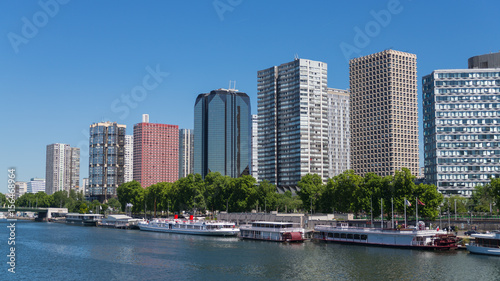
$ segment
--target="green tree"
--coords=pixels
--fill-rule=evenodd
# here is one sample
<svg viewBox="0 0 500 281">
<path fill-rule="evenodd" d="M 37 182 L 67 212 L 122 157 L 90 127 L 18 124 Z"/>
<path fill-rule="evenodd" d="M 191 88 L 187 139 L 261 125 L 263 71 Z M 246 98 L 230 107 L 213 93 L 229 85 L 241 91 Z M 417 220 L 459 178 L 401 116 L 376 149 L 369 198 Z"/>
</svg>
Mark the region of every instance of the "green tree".
<svg viewBox="0 0 500 281">
<path fill-rule="evenodd" d="M 120 185 L 117 189 L 117 195 L 118 199 L 122 206 L 122 211 L 125 211 L 126 204 L 129 203 L 133 204 L 132 212 L 137 213 L 141 213 L 144 209 L 144 197 L 145 193 L 139 182 L 135 181 L 131 181 Z"/>
<path fill-rule="evenodd" d="M 489 212 L 490 210 L 490 204 L 492 204 L 495 200 L 493 195 L 494 191 L 493 191 L 491 182 L 483 186 L 479 185 L 475 187 L 471 197 L 472 203 L 471 201 L 471 205 L 473 209 L 473 211 L 478 212 Z"/>
<path fill-rule="evenodd" d="M 493 208 L 497 210 L 497 213 L 499 208 L 500 208 L 500 178 L 495 178 L 497 179 L 491 179 L 490 186 L 491 184 L 491 195 L 493 199 L 496 204 L 495 208 Z"/>
<path fill-rule="evenodd" d="M 299 197 L 300 196 L 293 196 L 291 192 L 286 190 L 284 194 L 277 194 L 276 192 L 276 209 L 277 207 L 280 212 L 297 212 L 300 207 L 301 209 L 302 203 L 302 202 Z"/>
<path fill-rule="evenodd" d="M 415 189 L 415 195 L 421 202 L 425 204 L 424 206 L 420 205 L 418 207 L 419 217 L 424 217 L 433 220 L 438 217 L 438 208 L 443 201 L 443 195 L 437 191 L 436 185 L 419 184 Z M 412 205 L 411 209 L 416 208 L 416 203 Z"/>
<path fill-rule="evenodd" d="M 88 213 L 89 209 L 88 211 L 88 206 L 84 201 L 79 207 L 79 213 L 84 214 Z"/>
<path fill-rule="evenodd" d="M 298 183 L 299 190 L 297 193 L 299 197 L 303 203 L 304 210 L 312 210 L 310 211 L 316 210 L 319 206 L 318 202 L 319 202 L 323 192 L 324 188 L 321 177 L 316 174 L 307 174 L 301 178 L 301 179 Z"/>
<path fill-rule="evenodd" d="M 3 206 L 7 204 L 7 199 L 5 194 L 1 193 L 0 194 L 0 206 Z"/>
<path fill-rule="evenodd" d="M 117 200 L 119 199 L 114 198 L 110 198 L 107 205 L 115 211 L 117 211 L 121 210 L 121 203 Z"/>
<path fill-rule="evenodd" d="M 343 173 L 334 177 L 333 179 L 337 184 L 333 195 L 335 199 L 335 203 L 334 205 L 336 210 L 342 212 L 359 212 L 363 205 L 361 204 L 364 202 L 355 197 L 358 195 L 362 198 L 368 198 L 368 192 L 363 192 L 359 189 L 362 183 L 362 177 L 355 174 L 353 170 L 348 170 Z"/>
<path fill-rule="evenodd" d="M 228 197 L 229 201 L 229 211 L 234 212 L 240 212 L 249 211 L 255 204 L 256 180 L 252 176 L 248 175 L 244 175 L 244 176 L 237 178 L 232 179 L 230 193 Z"/>
</svg>

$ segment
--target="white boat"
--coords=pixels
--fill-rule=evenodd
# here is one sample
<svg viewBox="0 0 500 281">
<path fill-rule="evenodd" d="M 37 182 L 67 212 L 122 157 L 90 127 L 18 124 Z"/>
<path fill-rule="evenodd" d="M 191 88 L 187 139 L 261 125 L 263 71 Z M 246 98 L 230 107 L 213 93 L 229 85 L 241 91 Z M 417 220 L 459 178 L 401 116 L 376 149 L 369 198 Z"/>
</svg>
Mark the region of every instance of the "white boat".
<svg viewBox="0 0 500 281">
<path fill-rule="evenodd" d="M 314 228 L 316 232 L 314 236 L 316 239 L 328 242 L 334 242 L 352 244 L 380 246 L 418 249 L 441 250 L 451 250 L 457 248 L 457 241 L 456 236 L 452 234 L 448 234 L 444 231 L 424 229 L 381 229 L 369 228 L 351 227 L 346 224 L 339 226 L 319 225 Z"/>
<path fill-rule="evenodd" d="M 240 238 L 244 239 L 263 240 L 267 241 L 284 242 L 302 242 L 305 240 L 304 237 L 305 230 L 297 223 L 283 222 L 273 222 L 257 221 L 250 224 L 240 226 Z"/>
<path fill-rule="evenodd" d="M 150 221 L 139 222 L 138 226 L 140 230 L 147 231 L 164 232 L 182 234 L 202 235 L 213 236 L 236 236 L 239 232 L 239 230 L 234 223 L 222 221 L 206 221 L 202 220 L 198 221 L 190 220 L 180 220 L 178 219 L 170 220 L 155 219 Z"/>
<path fill-rule="evenodd" d="M 471 253 L 477 254 L 492 255 L 500 256 L 500 232 L 492 232 L 494 233 L 478 234 L 473 234 L 470 236 L 476 238 L 467 246 L 467 250 Z"/>
</svg>

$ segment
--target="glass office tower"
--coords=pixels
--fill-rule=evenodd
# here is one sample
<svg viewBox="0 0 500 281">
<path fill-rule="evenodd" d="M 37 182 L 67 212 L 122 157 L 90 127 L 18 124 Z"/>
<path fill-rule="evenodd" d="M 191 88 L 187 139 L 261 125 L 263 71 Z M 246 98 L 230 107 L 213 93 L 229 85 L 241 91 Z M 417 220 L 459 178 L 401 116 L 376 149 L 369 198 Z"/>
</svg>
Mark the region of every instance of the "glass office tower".
<svg viewBox="0 0 500 281">
<path fill-rule="evenodd" d="M 423 103 L 425 179 L 428 183 L 435 184 L 440 192 L 444 194 L 455 194 L 470 195 L 476 185 L 483 185 L 490 182 L 490 178 L 500 178 L 500 68 L 495 69 L 475 69 L 437 70 L 428 75 L 423 77 Z"/>
<path fill-rule="evenodd" d="M 247 94 L 232 90 L 218 89 L 206 94 L 200 94 L 196 99 L 194 111 L 194 172 L 200 174 L 204 177 L 211 172 L 219 172 L 223 175 L 227 175 L 231 177 L 238 177 L 249 174 L 250 164 L 251 121 L 250 100 Z"/>
</svg>

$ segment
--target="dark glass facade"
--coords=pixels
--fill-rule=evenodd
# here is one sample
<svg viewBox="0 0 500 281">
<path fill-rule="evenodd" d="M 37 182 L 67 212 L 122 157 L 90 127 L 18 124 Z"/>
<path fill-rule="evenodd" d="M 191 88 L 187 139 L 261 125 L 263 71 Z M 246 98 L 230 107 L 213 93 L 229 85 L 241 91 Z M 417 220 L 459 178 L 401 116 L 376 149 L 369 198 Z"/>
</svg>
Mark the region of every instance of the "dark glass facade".
<svg viewBox="0 0 500 281">
<path fill-rule="evenodd" d="M 220 89 L 212 91 L 208 94 L 200 94 L 196 99 L 194 111 L 194 173 L 198 173 L 204 176 L 211 172 L 219 172 L 223 175 L 227 175 L 231 177 L 239 177 L 249 173 L 251 146 L 251 111 L 250 100 L 247 94 L 231 90 Z"/>
</svg>

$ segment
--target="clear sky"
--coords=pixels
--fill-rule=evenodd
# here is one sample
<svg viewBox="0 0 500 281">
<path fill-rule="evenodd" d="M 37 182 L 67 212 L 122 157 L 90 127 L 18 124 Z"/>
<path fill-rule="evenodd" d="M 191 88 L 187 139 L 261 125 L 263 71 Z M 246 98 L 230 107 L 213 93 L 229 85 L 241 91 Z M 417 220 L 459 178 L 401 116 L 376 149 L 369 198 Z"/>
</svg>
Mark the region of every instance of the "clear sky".
<svg viewBox="0 0 500 281">
<path fill-rule="evenodd" d="M 252 101 L 252 112 L 256 114 L 257 71 L 292 60 L 296 54 L 301 58 L 328 62 L 328 87 L 345 89 L 349 87 L 348 58 L 393 49 L 417 54 L 419 97 L 421 93 L 421 78 L 436 69 L 467 68 L 468 57 L 500 51 L 500 1 L 417 1 L 413 0 L 355 1 L 266 1 L 244 0 L 170 1 L 95 1 L 42 0 L 38 1 L 0 1 L 0 81 L 1 111 L 0 167 L 4 174 L 0 192 L 7 192 L 7 168 L 14 167 L 17 172 L 17 180 L 26 181 L 33 177 L 45 178 L 45 146 L 52 143 L 65 143 L 81 148 L 81 178 L 88 177 L 88 133 L 90 123 L 109 120 L 127 125 L 127 133 L 132 134 L 133 125 L 141 121 L 141 114 L 150 113 L 150 122 L 174 124 L 182 128 L 193 128 L 193 106 L 197 95 L 218 88 L 227 88 L 230 80 L 236 81 L 236 88 L 248 94 Z"/>
</svg>

